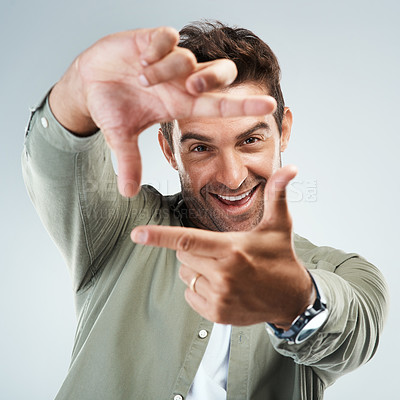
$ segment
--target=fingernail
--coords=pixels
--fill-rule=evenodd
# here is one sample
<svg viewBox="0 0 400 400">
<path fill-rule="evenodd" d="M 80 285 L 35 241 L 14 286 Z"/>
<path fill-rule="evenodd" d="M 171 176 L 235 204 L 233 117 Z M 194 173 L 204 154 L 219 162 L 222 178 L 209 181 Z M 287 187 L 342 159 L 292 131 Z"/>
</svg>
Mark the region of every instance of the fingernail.
<svg viewBox="0 0 400 400">
<path fill-rule="evenodd" d="M 137 230 L 139 231 L 134 231 L 132 234 L 132 240 L 137 243 L 140 244 L 144 244 L 147 242 L 148 236 L 148 232 L 141 230 Z"/>
<path fill-rule="evenodd" d="M 205 82 L 203 78 L 197 78 L 194 82 L 195 87 L 197 92 L 200 93 L 204 92 L 206 88 L 206 86 Z"/>
<path fill-rule="evenodd" d="M 135 181 L 131 180 L 127 180 L 123 181 L 120 179 L 118 179 L 118 188 L 120 193 L 125 197 L 132 197 L 136 195 L 140 190 L 140 184 L 139 184 Z"/>
<path fill-rule="evenodd" d="M 142 75 L 139 75 L 138 79 L 142 86 L 148 87 L 150 85 L 149 82 L 145 76 L 146 75 L 140 74 Z"/>
<path fill-rule="evenodd" d="M 147 61 L 143 59 L 142 60 L 141 58 L 140 63 L 143 67 L 147 67 L 149 65 Z"/>
</svg>

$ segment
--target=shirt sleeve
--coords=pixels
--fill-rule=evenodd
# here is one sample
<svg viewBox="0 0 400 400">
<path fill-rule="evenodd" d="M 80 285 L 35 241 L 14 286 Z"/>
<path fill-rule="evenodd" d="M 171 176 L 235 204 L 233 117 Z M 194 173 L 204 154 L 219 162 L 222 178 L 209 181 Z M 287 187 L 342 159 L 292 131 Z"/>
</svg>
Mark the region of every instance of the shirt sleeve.
<svg viewBox="0 0 400 400">
<path fill-rule="evenodd" d="M 88 285 L 101 267 L 103 262 L 122 235 L 130 234 L 126 226 L 139 215 L 145 201 L 145 194 L 141 191 L 134 199 L 127 199 L 120 195 L 117 188 L 116 176 L 113 169 L 110 152 L 101 133 L 97 133 L 89 137 L 77 137 L 61 126 L 52 114 L 46 99 L 32 114 L 27 128 L 22 159 L 23 176 L 30 197 L 44 225 L 64 257 L 71 273 L 74 291 L 78 292 Z"/>
<path fill-rule="evenodd" d="M 326 255 L 305 263 L 310 272 L 324 295 L 329 312 L 329 316 L 325 324 L 311 337 L 302 344 L 290 344 L 275 337 L 271 337 L 272 344 L 280 354 L 293 358 L 296 363 L 311 367 L 327 388 L 340 376 L 355 369 L 366 362 L 375 354 L 379 341 L 388 309 L 388 290 L 387 285 L 381 273 L 375 266 L 356 254 L 346 254 L 338 250 L 325 248 L 322 252 Z"/>
</svg>

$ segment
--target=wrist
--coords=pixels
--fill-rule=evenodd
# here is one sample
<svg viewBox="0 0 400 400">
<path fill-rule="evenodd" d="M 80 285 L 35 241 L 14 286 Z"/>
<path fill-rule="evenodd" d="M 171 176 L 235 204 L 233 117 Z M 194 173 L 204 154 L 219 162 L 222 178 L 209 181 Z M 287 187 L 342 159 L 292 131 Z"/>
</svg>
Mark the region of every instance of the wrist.
<svg viewBox="0 0 400 400">
<path fill-rule="evenodd" d="M 284 330 L 289 329 L 298 316 L 305 312 L 306 309 L 311 305 L 313 305 L 317 297 L 317 294 L 313 279 L 306 268 L 302 267 L 302 269 L 304 276 L 302 280 L 302 284 L 299 284 L 299 278 L 295 279 L 296 285 L 291 290 L 291 302 L 287 301 L 285 307 L 285 314 L 282 313 L 280 317 L 275 319 L 275 321 L 269 321 L 272 323 L 278 328 Z"/>
<path fill-rule="evenodd" d="M 58 83 L 54 86 L 49 95 L 49 105 L 54 116 L 61 125 L 68 130 L 78 136 L 89 136 L 98 131 L 98 128 L 92 119 L 88 110 L 84 93 L 84 89 L 81 77 L 77 68 L 77 59 L 67 71 Z"/>
<path fill-rule="evenodd" d="M 285 325 L 278 326 L 272 323 L 266 323 L 266 329 L 270 335 L 286 341 L 290 344 L 299 344 L 304 342 L 321 328 L 327 320 L 329 313 L 327 306 L 325 297 L 317 285 L 311 274 L 308 271 L 315 293 L 315 300 L 311 304 L 307 306 L 305 310 L 294 319 L 290 326 Z"/>
</svg>

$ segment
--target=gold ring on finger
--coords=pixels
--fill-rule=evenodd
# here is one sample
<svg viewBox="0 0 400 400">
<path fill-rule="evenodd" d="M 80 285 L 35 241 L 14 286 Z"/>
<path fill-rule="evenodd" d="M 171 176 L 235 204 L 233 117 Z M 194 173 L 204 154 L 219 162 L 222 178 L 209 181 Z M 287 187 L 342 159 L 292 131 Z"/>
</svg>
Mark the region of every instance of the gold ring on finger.
<svg viewBox="0 0 400 400">
<path fill-rule="evenodd" d="M 202 274 L 196 274 L 192 279 L 190 282 L 189 286 L 190 290 L 191 290 L 195 293 L 197 293 L 196 290 L 195 285 L 198 279 L 201 275 Z"/>
</svg>

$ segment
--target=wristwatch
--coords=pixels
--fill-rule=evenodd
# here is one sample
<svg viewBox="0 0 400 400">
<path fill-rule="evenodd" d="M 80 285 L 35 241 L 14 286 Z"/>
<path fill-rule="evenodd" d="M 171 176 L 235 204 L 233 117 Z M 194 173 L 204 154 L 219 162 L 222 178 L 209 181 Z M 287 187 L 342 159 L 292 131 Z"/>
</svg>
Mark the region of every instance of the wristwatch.
<svg viewBox="0 0 400 400">
<path fill-rule="evenodd" d="M 308 306 L 306 310 L 294 320 L 292 324 L 288 330 L 284 330 L 275 326 L 275 325 L 267 322 L 266 327 L 268 333 L 288 342 L 288 344 L 299 344 L 303 342 L 313 335 L 324 324 L 328 317 L 329 312 L 326 304 L 326 300 L 320 290 L 319 290 L 315 281 L 311 274 L 310 275 L 316 291 L 316 299 L 313 305 Z"/>
</svg>

